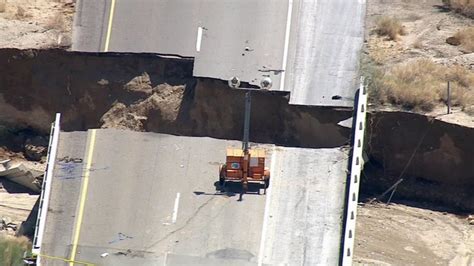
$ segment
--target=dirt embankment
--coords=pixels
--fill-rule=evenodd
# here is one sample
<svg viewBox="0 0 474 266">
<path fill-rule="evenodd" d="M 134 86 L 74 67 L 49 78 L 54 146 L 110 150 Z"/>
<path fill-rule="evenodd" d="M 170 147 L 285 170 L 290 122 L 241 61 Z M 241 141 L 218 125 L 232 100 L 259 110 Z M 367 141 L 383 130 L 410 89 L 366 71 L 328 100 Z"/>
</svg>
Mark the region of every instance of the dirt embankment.
<svg viewBox="0 0 474 266">
<path fill-rule="evenodd" d="M 474 185 L 474 141 L 474 128 L 449 123 L 434 119 L 418 114 L 402 112 L 378 112 L 369 114 L 368 121 L 369 129 L 367 133 L 367 151 L 371 160 L 365 167 L 365 177 L 362 181 L 362 191 L 371 194 L 377 194 L 386 190 L 402 177 L 404 181 L 397 187 L 395 198 L 402 198 L 414 200 L 429 201 L 460 210 L 474 212 L 474 196 L 472 192 Z"/>
<path fill-rule="evenodd" d="M 241 139 L 243 123 L 243 111 L 244 95 L 243 91 L 230 89 L 225 82 L 208 79 L 195 79 L 192 75 L 192 61 L 162 58 L 151 55 L 129 55 L 72 53 L 59 50 L 27 50 L 3 49 L 0 53 L 0 121 L 31 128 L 47 133 L 55 112 L 62 112 L 62 129 L 68 131 L 102 127 L 119 127 L 137 130 L 193 136 L 206 136 L 229 139 Z M 256 142 L 273 143 L 289 146 L 320 147 L 333 147 L 348 144 L 350 130 L 336 124 L 350 117 L 353 111 L 346 109 L 336 111 L 332 108 L 288 105 L 288 94 L 273 92 L 254 92 L 253 97 L 251 124 L 251 140 Z"/>
</svg>

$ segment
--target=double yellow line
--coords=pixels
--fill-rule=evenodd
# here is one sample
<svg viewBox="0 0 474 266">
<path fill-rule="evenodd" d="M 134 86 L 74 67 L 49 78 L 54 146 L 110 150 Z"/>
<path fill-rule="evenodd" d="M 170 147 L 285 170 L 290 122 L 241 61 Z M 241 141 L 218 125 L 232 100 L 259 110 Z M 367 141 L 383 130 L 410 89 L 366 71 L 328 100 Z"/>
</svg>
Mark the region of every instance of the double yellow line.
<svg viewBox="0 0 474 266">
<path fill-rule="evenodd" d="M 94 149 L 96 137 L 96 129 L 92 129 L 91 132 L 87 155 L 85 172 L 81 188 L 80 197 L 80 203 L 74 233 L 73 238 L 71 255 L 69 261 L 69 265 L 72 266 L 74 265 L 74 263 L 77 251 L 77 246 L 79 239 L 82 222 L 84 213 L 84 209 L 86 200 L 87 193 L 91 167 Z"/>
</svg>

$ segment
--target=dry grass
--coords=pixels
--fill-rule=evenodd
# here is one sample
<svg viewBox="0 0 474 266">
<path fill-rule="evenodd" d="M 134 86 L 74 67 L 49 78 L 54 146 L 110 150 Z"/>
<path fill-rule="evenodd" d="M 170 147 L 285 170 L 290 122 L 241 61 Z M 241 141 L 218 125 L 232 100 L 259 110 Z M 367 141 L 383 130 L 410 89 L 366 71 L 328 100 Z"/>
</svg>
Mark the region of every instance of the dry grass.
<svg viewBox="0 0 474 266">
<path fill-rule="evenodd" d="M 58 12 L 49 20 L 45 27 L 50 30 L 56 30 L 61 32 L 66 30 L 66 21 L 64 15 Z"/>
<path fill-rule="evenodd" d="M 419 37 L 418 40 L 417 38 L 413 44 L 413 48 L 419 49 L 423 49 L 424 47 L 424 45 L 421 39 Z"/>
<path fill-rule="evenodd" d="M 396 66 L 389 70 L 384 72 L 379 69 L 372 72 L 372 81 L 371 86 L 372 90 L 371 101 L 383 104 L 388 103 L 402 107 L 406 109 L 413 110 L 431 111 L 437 104 L 446 103 L 447 96 L 446 93 L 447 82 L 450 81 L 451 85 L 451 101 L 453 106 L 459 106 L 463 108 L 469 108 L 474 105 L 474 73 L 460 66 L 448 67 L 436 64 L 430 60 L 426 59 L 421 59 L 412 62 Z"/>
<path fill-rule="evenodd" d="M 443 0 L 444 4 L 455 11 L 464 15 L 471 18 L 474 18 L 474 1 L 472 0 Z"/>
<path fill-rule="evenodd" d="M 407 32 L 402 24 L 398 19 L 391 17 L 383 16 L 379 20 L 378 19 L 376 32 L 381 36 L 387 36 L 389 39 L 394 40 L 398 40 L 401 35 L 406 35 Z"/>
<path fill-rule="evenodd" d="M 0 235 L 0 259 L 1 265 L 24 265 L 23 260 L 24 255 L 25 251 L 28 252 L 31 248 L 31 244 L 29 240 L 25 237 L 17 237 L 19 238 L 4 235 Z"/>
<path fill-rule="evenodd" d="M 6 0 L 0 0 L 0 13 L 2 13 L 6 11 Z"/>
<path fill-rule="evenodd" d="M 472 26 L 467 28 L 466 28 L 459 31 L 453 36 L 459 40 L 463 48 L 469 53 L 474 52 L 474 26 Z"/>
<path fill-rule="evenodd" d="M 15 18 L 19 19 L 26 18 L 28 16 L 24 8 L 20 6 L 17 6 L 16 12 L 15 14 Z"/>
</svg>

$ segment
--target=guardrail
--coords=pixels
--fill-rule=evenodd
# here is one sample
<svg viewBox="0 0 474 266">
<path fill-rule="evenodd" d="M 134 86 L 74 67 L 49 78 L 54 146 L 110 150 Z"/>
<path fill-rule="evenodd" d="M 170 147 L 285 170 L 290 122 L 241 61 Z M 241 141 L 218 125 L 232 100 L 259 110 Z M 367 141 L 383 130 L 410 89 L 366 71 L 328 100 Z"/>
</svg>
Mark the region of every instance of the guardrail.
<svg viewBox="0 0 474 266">
<path fill-rule="evenodd" d="M 51 181 L 53 174 L 55 161 L 58 147 L 60 127 L 60 120 L 61 114 L 57 113 L 54 123 L 52 123 L 49 142 L 47 158 L 47 163 L 43 180 L 42 187 L 41 195 L 40 197 L 38 214 L 36 222 L 35 232 L 33 242 L 32 253 L 39 256 L 45 227 L 46 219 L 47 214 L 51 189 Z"/>
<path fill-rule="evenodd" d="M 357 108 L 355 112 L 355 123 L 353 123 L 353 146 L 351 163 L 349 182 L 348 188 L 346 210 L 346 217 L 345 222 L 342 255 L 342 266 L 348 266 L 352 265 L 353 256 L 354 250 L 357 211 L 360 183 L 360 175 L 363 165 L 363 153 L 364 135 L 366 123 L 367 103 L 367 92 L 363 77 L 361 77 L 357 103 Z"/>
</svg>

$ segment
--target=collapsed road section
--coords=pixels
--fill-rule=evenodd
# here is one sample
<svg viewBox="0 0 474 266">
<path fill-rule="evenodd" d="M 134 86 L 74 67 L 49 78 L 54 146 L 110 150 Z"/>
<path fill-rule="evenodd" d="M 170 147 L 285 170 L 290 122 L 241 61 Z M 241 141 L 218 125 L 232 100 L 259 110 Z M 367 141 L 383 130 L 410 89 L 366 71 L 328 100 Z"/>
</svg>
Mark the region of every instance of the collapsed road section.
<svg viewBox="0 0 474 266">
<path fill-rule="evenodd" d="M 352 109 L 289 105 L 288 93 L 271 91 L 254 92 L 250 122 L 251 131 L 249 139 L 255 143 L 280 144 L 267 146 L 267 163 L 270 167 L 272 179 L 268 195 L 245 194 L 243 202 L 237 202 L 238 189 L 225 194 L 216 193 L 219 165 L 225 161 L 226 146 L 240 144 L 225 139 L 241 140 L 244 92 L 228 88 L 224 81 L 192 78 L 192 66 L 189 61 L 161 58 L 151 55 L 135 55 L 70 53 L 58 50 L 40 51 L 2 50 L 0 54 L 3 69 L 9 78 L 0 80 L 4 88 L 0 100 L 6 115 L 0 119 L 46 132 L 53 112 L 62 111 L 61 133 L 51 186 L 50 203 L 39 258 L 47 265 L 61 264 L 67 261 L 104 262 L 110 259 L 110 265 L 130 264 L 132 260 L 167 262 L 167 264 L 197 262 L 220 264 L 231 261 L 270 264 L 295 261 L 328 264 L 338 264 L 342 232 L 348 151 L 351 129 L 337 125 L 352 116 Z M 100 129 L 85 131 L 91 128 L 113 128 L 164 133 L 160 134 Z M 273 240 L 282 237 L 285 241 L 277 243 Z"/>
</svg>

